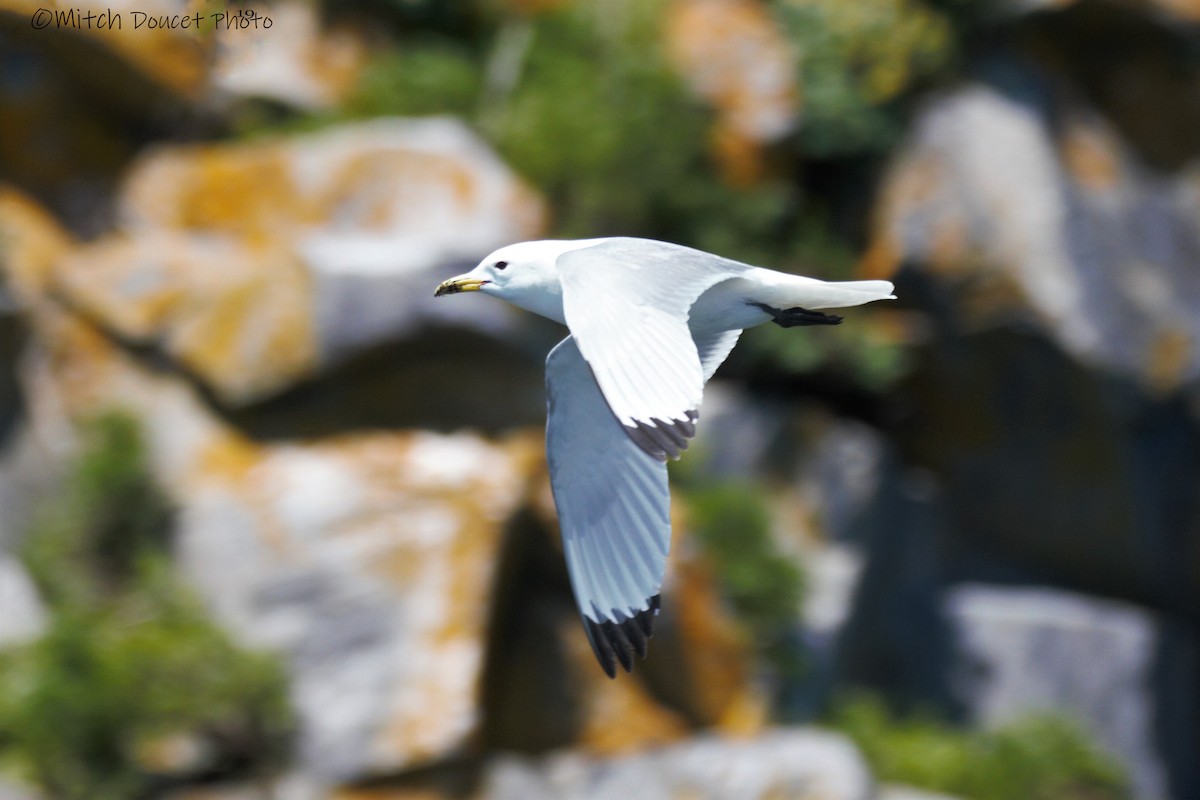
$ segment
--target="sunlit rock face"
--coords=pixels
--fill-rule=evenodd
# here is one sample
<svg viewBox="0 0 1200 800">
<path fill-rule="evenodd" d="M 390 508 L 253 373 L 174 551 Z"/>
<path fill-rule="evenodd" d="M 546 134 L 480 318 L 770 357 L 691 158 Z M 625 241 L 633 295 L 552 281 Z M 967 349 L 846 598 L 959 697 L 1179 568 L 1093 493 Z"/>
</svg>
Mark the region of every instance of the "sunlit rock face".
<svg viewBox="0 0 1200 800">
<path fill-rule="evenodd" d="M 210 82 L 216 93 L 237 98 L 264 98 L 295 107 L 309 109 L 332 107 L 352 92 L 366 56 L 366 48 L 360 35 L 346 27 L 323 28 L 317 6 L 298 1 L 268 4 L 251 4 L 229 9 L 209 10 L 206 21 L 216 29 L 219 21 L 213 14 L 225 12 L 231 18 L 239 11 L 254 13 L 254 21 L 219 31 L 219 43 L 211 63 Z"/>
<path fill-rule="evenodd" d="M 469 435 L 443 436 L 419 433 L 366 436 L 257 449 L 232 440 L 211 442 L 200 452 L 200 471 L 192 476 L 179 544 L 182 564 L 222 620 L 249 641 L 287 653 L 293 670 L 293 697 L 302 719 L 301 757 L 309 769 L 327 777 L 346 778 L 401 769 L 461 749 L 480 722 L 478 687 L 483 666 L 492 581 L 507 520 L 519 504 L 537 447 L 527 439 L 496 445 Z"/>
<path fill-rule="evenodd" d="M 282 652 L 290 668 L 294 702 L 302 722 L 299 747 L 310 769 L 330 780 L 397 769 L 462 747 L 479 722 L 478 686 L 484 663 L 492 579 L 505 524 L 521 501 L 541 446 L 527 437 L 492 443 L 472 434 L 381 433 L 272 444 L 255 443 L 214 415 L 184 375 L 146 365 L 85 319 L 49 302 L 29 317 L 35 335 L 23 374 L 28 426 L 51 460 L 70 448 L 71 422 L 116 407 L 133 413 L 145 431 L 153 472 L 180 509 L 175 547 L 181 570 L 222 623 L 247 645 Z"/>
<path fill-rule="evenodd" d="M 160 149 L 135 164 L 120 193 L 121 227 L 117 233 L 75 250 L 57 266 L 58 287 L 67 301 L 119 336 L 164 350 L 229 404 L 241 405 L 278 391 L 367 346 L 416 331 L 446 310 L 432 305 L 428 285 L 436 285 L 441 271 L 458 269 L 504 243 L 536 236 L 542 225 L 541 201 L 460 124 L 449 119 L 419 120 L 379 120 L 307 136 L 259 142 Z M 503 329 L 508 318 L 488 304 L 471 318 L 481 328 Z"/>
<path fill-rule="evenodd" d="M 486 800 L 547 800 L 564 797 L 595 799 L 618 797 L 700 797 L 758 800 L 785 796 L 797 800 L 866 800 L 874 795 L 874 783 L 855 747 L 838 735 L 807 729 L 772 729 L 754 737 L 730 740 L 709 735 L 643 754 L 593 760 L 576 754 L 561 754 L 537 763 L 508 757 L 490 766 L 482 797 Z"/>
<path fill-rule="evenodd" d="M 399 273 L 357 262 L 307 261 L 282 240 L 305 234 L 251 199 L 238 219 L 206 217 L 205 192 L 218 192 L 219 182 L 187 200 L 160 194 L 144 217 L 130 210 L 122 231 L 90 244 L 73 240 L 35 203 L 13 191 L 0 196 L 8 313 L 20 322 L 12 373 L 22 398 L 0 466 L 0 497 L 29 495 L 30 463 L 53 472 L 73 455 L 77 422 L 119 408 L 135 416 L 145 435 L 150 468 L 179 511 L 173 547 L 179 569 L 220 623 L 246 646 L 269 649 L 283 656 L 300 725 L 296 742 L 301 784 L 322 787 L 417 769 L 505 744 L 533 752 L 571 746 L 609 755 L 685 739 L 700 725 L 749 734 L 762 727 L 765 713 L 748 652 L 701 556 L 682 545 L 663 599 L 668 606 L 649 660 L 619 682 L 604 677 L 587 646 L 566 579 L 545 468 L 540 420 L 505 414 L 531 396 L 542 407 L 541 353 L 498 345 L 518 326 L 504 315 L 472 314 L 457 328 L 414 305 L 392 309 L 396 328 L 377 328 L 373 336 L 407 338 L 408 347 L 350 367 L 322 362 L 313 353 L 323 307 L 310 301 L 316 263 L 335 289 L 344 274 L 379 283 L 409 280 L 430 301 L 433 277 L 417 256 L 449 258 L 471 243 L 440 232 L 463 217 L 450 213 L 406 234 L 415 243 Z M 461 419 L 491 421 L 493 434 L 423 430 L 403 414 L 377 417 L 393 425 L 363 424 L 349 398 L 374 390 L 377 405 L 415 407 L 449 379 Z M 500 197 L 519 215 L 523 188 L 509 182 L 476 191 L 467 180 L 451 198 Z M 409 380 L 413 361 L 432 364 L 421 347 L 435 355 L 443 376 Z M 29 617 L 9 638 L 37 635 L 36 608 Z M 172 170 L 193 165 L 181 152 L 166 152 Z M 175 171 L 168 187 L 186 195 L 187 176 Z M 3 527 L 20 527 L 12 504 L 4 504 Z M 561 702 L 547 708 L 546 691 L 559 686 Z M 351 325 L 360 311 L 352 304 L 339 309 Z M 194 157 L 222 162 L 220 148 Z M 256 400 L 271 385 L 282 399 Z M 517 196 L 488 194 L 515 185 Z M 297 386 L 306 369 L 319 374 Z"/>
<path fill-rule="evenodd" d="M 875 256 L 892 263 L 911 263 L 961 288 L 964 319 L 975 325 L 995 324 L 1023 311 L 1063 348 L 1084 363 L 1134 378 L 1153 390 L 1170 391 L 1200 378 L 1200 273 L 1194 269 L 1194 254 L 1200 251 L 1200 224 L 1193 213 L 1200 193 L 1200 177 L 1189 171 L 1173 175 L 1159 174 L 1145 166 L 1106 120 L 1077 106 L 1061 110 L 1054 125 L 1038 106 L 981 85 L 932 100 L 917 122 L 908 146 L 903 148 L 882 192 Z"/>
<path fill-rule="evenodd" d="M 1039 588 L 1007 588 L 968 583 L 947 593 L 945 609 L 958 645 L 957 688 L 973 720 L 993 727 L 1031 713 L 1059 712 L 1081 725 L 1129 772 L 1135 797 L 1151 799 L 1170 797 L 1155 739 L 1154 720 L 1159 713 L 1150 688 L 1155 660 L 1161 652 L 1161 631 L 1152 614 L 1138 607 L 1070 593 Z"/>
</svg>

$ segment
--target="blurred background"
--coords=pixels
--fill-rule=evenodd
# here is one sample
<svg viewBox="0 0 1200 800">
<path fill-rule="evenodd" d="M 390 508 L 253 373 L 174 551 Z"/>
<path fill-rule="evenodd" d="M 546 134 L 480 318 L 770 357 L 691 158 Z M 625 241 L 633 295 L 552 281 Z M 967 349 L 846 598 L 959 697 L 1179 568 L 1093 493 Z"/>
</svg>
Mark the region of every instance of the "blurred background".
<svg viewBox="0 0 1200 800">
<path fill-rule="evenodd" d="M 0 797 L 4 800 L 538 800 L 563 797 L 1058 800 L 1200 798 L 1200 3 L 1181 0 L 362 0 L 342 3 L 0 0 Z M 527 238 L 651 236 L 814 277 L 893 279 L 900 300 L 852 310 L 837 329 L 751 330 L 707 390 L 700 439 L 672 471 L 675 539 L 658 634 L 634 674 L 607 681 L 589 651 L 568 588 L 542 454 L 543 358 L 562 330 L 482 296 L 433 300 L 433 288 L 498 246 Z"/>
</svg>

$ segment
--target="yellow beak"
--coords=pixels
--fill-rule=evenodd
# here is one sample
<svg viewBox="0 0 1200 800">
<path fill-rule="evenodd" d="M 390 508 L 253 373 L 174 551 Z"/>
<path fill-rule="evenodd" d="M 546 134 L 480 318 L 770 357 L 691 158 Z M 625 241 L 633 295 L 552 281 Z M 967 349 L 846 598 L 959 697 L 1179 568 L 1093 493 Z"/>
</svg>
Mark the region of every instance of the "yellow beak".
<svg viewBox="0 0 1200 800">
<path fill-rule="evenodd" d="M 472 278 L 464 278 L 460 277 L 447 280 L 440 284 L 435 291 L 435 297 L 439 297 L 443 295 L 464 292 L 477 291 L 489 281 Z"/>
</svg>

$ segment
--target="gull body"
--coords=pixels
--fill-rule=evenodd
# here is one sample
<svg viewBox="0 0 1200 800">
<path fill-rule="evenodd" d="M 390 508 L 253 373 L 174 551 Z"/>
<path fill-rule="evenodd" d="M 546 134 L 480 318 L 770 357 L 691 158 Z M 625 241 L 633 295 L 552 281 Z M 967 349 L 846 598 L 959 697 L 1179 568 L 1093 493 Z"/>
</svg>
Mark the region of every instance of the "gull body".
<svg viewBox="0 0 1200 800">
<path fill-rule="evenodd" d="M 679 456 L 695 433 L 703 387 L 734 346 L 742 330 L 771 321 L 785 327 L 839 323 L 841 318 L 818 311 L 892 298 L 892 284 L 886 281 L 827 282 L 753 266 L 659 240 L 623 238 L 523 242 L 495 250 L 470 272 L 440 284 L 436 296 L 472 291 L 492 295 L 567 326 L 571 333 L 547 356 L 547 456 L 571 583 L 590 643 L 607 675 L 614 677 L 617 663 L 630 671 L 634 653 L 644 656 L 656 613 L 670 539 L 669 498 L 665 461 Z"/>
</svg>

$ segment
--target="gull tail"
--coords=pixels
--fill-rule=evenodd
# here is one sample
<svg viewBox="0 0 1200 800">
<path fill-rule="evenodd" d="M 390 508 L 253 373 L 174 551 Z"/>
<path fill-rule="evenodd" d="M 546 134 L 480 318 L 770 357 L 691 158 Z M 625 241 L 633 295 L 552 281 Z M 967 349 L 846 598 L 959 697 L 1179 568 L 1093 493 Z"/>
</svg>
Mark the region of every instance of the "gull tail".
<svg viewBox="0 0 1200 800">
<path fill-rule="evenodd" d="M 789 275 L 793 280 L 782 281 L 771 287 L 769 304 L 776 308 L 800 307 L 807 309 L 839 308 L 856 306 L 879 300 L 895 299 L 893 283 L 881 280 L 829 282 Z"/>
</svg>

